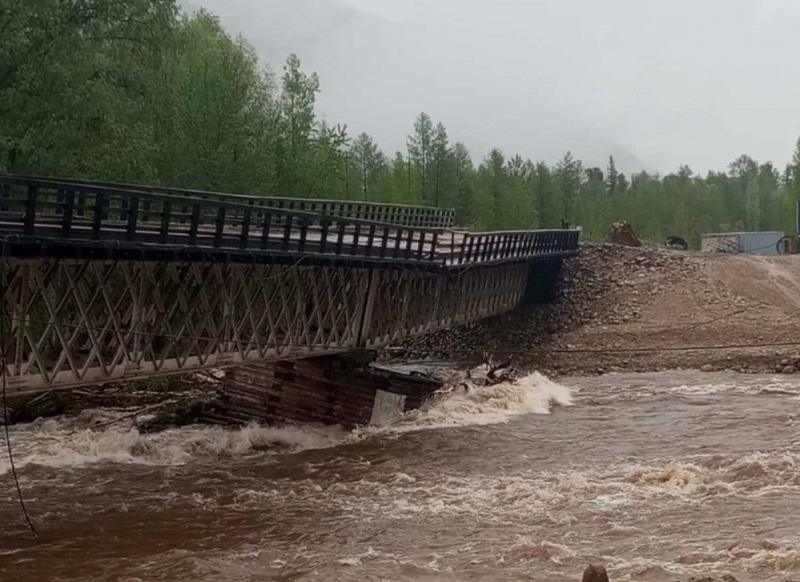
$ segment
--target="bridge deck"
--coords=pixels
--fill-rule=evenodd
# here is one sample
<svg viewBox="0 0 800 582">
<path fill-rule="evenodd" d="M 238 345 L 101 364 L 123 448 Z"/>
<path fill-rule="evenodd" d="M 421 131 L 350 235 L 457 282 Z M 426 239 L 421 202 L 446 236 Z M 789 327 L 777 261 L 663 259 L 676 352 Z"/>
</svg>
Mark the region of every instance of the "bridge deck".
<svg viewBox="0 0 800 582">
<path fill-rule="evenodd" d="M 22 240 L 27 253 L 65 252 L 63 247 L 86 241 L 105 246 L 110 250 L 149 247 L 153 250 L 208 249 L 239 252 L 237 256 L 286 254 L 368 259 L 375 261 L 411 261 L 421 266 L 446 268 L 502 261 L 527 260 L 539 256 L 556 256 L 575 250 L 578 231 L 541 231 L 474 233 L 453 229 L 414 228 L 337 216 L 330 216 L 269 207 L 260 207 L 224 200 L 206 200 L 184 195 L 166 194 L 141 190 L 127 190 L 83 183 L 63 182 L 0 175 L 0 235 L 18 235 L 6 243 L 18 246 Z M 37 247 L 36 239 L 50 244 Z M 53 241 L 58 241 L 60 249 L 53 249 Z"/>
</svg>

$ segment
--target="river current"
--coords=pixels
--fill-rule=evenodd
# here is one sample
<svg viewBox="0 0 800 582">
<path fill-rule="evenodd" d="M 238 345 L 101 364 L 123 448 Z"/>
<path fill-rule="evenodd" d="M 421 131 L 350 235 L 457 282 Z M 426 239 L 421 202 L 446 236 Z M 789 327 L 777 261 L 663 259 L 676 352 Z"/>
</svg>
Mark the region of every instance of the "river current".
<svg viewBox="0 0 800 582">
<path fill-rule="evenodd" d="M 5 452 L 0 458 L 0 580 L 12 582 L 73 581 L 254 581 L 277 580 L 577 581 L 588 563 L 604 564 L 613 580 L 685 580 L 693 576 L 731 574 L 739 580 L 787 580 L 800 574 L 800 381 L 791 377 L 673 372 L 654 374 L 618 374 L 553 382 L 534 374 L 517 383 L 472 391 L 455 390 L 424 412 L 411 413 L 394 427 L 347 432 L 337 427 L 242 428 L 191 427 L 142 436 L 124 422 L 93 430 L 89 427 L 112 420 L 120 412 L 86 411 L 78 417 L 45 420 L 10 428 L 21 484 L 41 540 L 33 540 L 21 515 Z"/>
</svg>

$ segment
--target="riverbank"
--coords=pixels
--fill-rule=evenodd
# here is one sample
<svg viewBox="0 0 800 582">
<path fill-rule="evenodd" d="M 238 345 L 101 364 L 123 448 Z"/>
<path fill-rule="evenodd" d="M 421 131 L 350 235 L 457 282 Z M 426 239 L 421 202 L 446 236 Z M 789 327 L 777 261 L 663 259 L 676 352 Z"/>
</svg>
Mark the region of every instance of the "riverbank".
<svg viewBox="0 0 800 582">
<path fill-rule="evenodd" d="M 793 256 L 762 257 L 743 255 L 714 255 L 649 248 L 634 248 L 605 244 L 583 245 L 580 257 L 566 262 L 561 292 L 555 302 L 409 340 L 384 351 L 384 360 L 481 359 L 485 353 L 497 360 L 512 358 L 517 366 L 554 376 L 587 375 L 626 371 L 639 372 L 676 369 L 729 370 L 746 373 L 794 373 L 800 370 L 800 340 L 796 340 L 794 322 L 800 313 L 800 260 Z"/>
<path fill-rule="evenodd" d="M 687 369 L 749 373 L 796 374 L 800 369 L 800 345 L 795 345 L 795 323 L 800 312 L 800 260 L 795 256 L 763 257 L 740 255 L 714 255 L 603 244 L 583 245 L 580 257 L 566 262 L 562 286 L 556 301 L 411 339 L 381 352 L 382 364 L 421 362 L 423 367 L 437 361 L 436 368 L 470 368 L 490 357 L 495 363 L 510 359 L 519 371 L 537 371 L 549 377 L 601 375 L 612 372 L 645 372 Z M 203 374 L 44 394 L 11 405 L 12 422 L 23 422 L 42 417 L 76 413 L 87 408 L 113 408 L 145 411 L 149 419 L 143 431 L 201 421 L 203 406 L 215 399 L 217 382 Z"/>
</svg>

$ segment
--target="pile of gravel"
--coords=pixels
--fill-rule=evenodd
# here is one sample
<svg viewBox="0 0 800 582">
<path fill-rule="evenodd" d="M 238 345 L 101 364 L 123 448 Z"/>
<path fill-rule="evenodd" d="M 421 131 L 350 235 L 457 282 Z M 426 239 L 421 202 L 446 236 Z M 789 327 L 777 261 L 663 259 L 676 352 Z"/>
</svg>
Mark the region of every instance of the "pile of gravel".
<svg viewBox="0 0 800 582">
<path fill-rule="evenodd" d="M 584 244 L 578 257 L 566 261 L 556 301 L 527 308 L 406 340 L 386 351 L 383 358 L 410 360 L 475 360 L 483 352 L 511 352 L 535 349 L 551 342 L 555 335 L 588 323 L 615 325 L 640 317 L 642 306 L 653 297 L 667 292 L 673 282 L 684 280 L 703 267 L 703 259 L 686 253 L 645 247 L 634 248 L 609 244 Z"/>
</svg>

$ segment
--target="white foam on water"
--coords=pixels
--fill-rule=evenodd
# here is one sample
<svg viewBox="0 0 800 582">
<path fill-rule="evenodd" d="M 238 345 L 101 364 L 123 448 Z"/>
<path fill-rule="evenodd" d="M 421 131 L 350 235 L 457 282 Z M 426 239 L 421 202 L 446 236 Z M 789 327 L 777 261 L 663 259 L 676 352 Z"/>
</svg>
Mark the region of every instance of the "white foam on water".
<svg viewBox="0 0 800 582">
<path fill-rule="evenodd" d="M 628 477 L 629 482 L 651 494 L 657 494 L 663 492 L 682 494 L 713 495 L 727 492 L 731 489 L 730 485 L 719 481 L 706 469 L 690 463 L 678 462 L 659 467 L 652 467 L 638 468 L 632 471 Z"/>
<path fill-rule="evenodd" d="M 601 535 L 607 537 L 623 537 L 634 536 L 642 534 L 642 530 L 634 526 L 629 526 L 617 524 L 613 524 L 607 529 L 601 532 Z"/>
<path fill-rule="evenodd" d="M 672 582 L 677 578 L 681 578 L 695 570 L 674 563 L 651 558 L 637 557 L 627 559 L 614 556 L 606 556 L 605 560 L 608 565 L 609 577 L 615 580 L 634 580 L 654 582 Z"/>
<path fill-rule="evenodd" d="M 595 500 L 596 505 L 601 508 L 607 509 L 611 509 L 630 504 L 632 501 L 630 494 L 626 492 L 609 495 L 598 495 Z"/>
<path fill-rule="evenodd" d="M 219 427 L 186 427 L 153 434 L 140 434 L 137 430 L 114 426 L 97 430 L 85 429 L 75 431 L 76 421 L 75 417 L 49 420 L 13 428 L 11 437 L 17 453 L 16 458 L 18 467 L 33 464 L 54 467 L 77 467 L 100 462 L 153 465 L 181 465 L 196 459 L 236 458 L 268 451 L 294 451 L 323 448 L 337 444 L 349 435 L 343 428 L 317 425 L 274 427 L 251 425 L 238 429 L 230 429 Z M 0 461 L 0 475 L 11 470 L 6 458 Z"/>
<path fill-rule="evenodd" d="M 733 381 L 725 381 L 714 383 L 693 383 L 674 386 L 668 389 L 669 393 L 686 396 L 710 396 L 729 393 L 747 395 L 778 394 L 796 397 L 800 392 L 800 382 L 793 378 L 765 378 L 761 377 L 755 378 L 744 377 Z"/>
<path fill-rule="evenodd" d="M 753 569 L 760 569 L 764 568 L 779 571 L 796 571 L 800 570 L 800 549 L 796 548 L 780 548 L 776 549 L 762 549 L 750 556 L 744 557 L 741 561 L 746 568 Z"/>
<path fill-rule="evenodd" d="M 565 545 L 545 540 L 538 541 L 527 538 L 520 538 L 517 542 L 512 545 L 503 557 L 524 561 L 548 561 L 558 565 L 562 565 L 566 563 L 575 556 L 575 552 Z"/>
<path fill-rule="evenodd" d="M 707 396 L 730 392 L 735 392 L 744 394 L 749 393 L 756 393 L 756 389 L 750 389 L 744 386 L 731 383 L 718 383 L 716 384 L 708 384 L 684 385 L 673 387 L 669 391 L 674 394 L 690 396 Z"/>
<path fill-rule="evenodd" d="M 581 512 L 587 512 L 607 524 L 601 534 L 608 537 L 625 537 L 641 535 L 641 524 L 628 522 L 627 516 L 635 516 L 644 508 L 660 507 L 664 504 L 701 503 L 713 497 L 752 495 L 750 489 L 771 486 L 771 477 L 745 486 L 725 480 L 734 461 L 731 457 L 724 466 L 709 468 L 688 460 L 636 464 L 625 461 L 580 469 L 544 470 L 528 470 L 514 474 L 474 475 L 453 475 L 434 482 L 413 472 L 378 474 L 366 471 L 361 479 L 324 488 L 324 504 L 337 507 L 346 514 L 368 520 L 389 517 L 398 520 L 420 520 L 447 521 L 464 518 L 480 524 L 529 524 L 531 520 L 558 526 L 573 526 Z M 276 496 L 296 496 L 313 504 L 321 498 L 310 484 L 298 482 L 288 489 L 266 491 L 260 494 L 242 492 L 242 501 L 272 503 Z"/>
<path fill-rule="evenodd" d="M 366 551 L 358 554 L 341 558 L 335 561 L 339 566 L 358 567 L 365 565 L 367 563 L 398 563 L 399 557 L 395 554 L 378 551 L 369 546 Z"/>
<path fill-rule="evenodd" d="M 383 428 L 367 428 L 350 432 L 341 427 L 306 424 L 297 426 L 267 427 L 254 424 L 238 429 L 202 426 L 183 427 L 152 434 L 143 434 L 119 424 L 93 429 L 122 417 L 125 411 L 87 410 L 76 416 L 47 419 L 12 428 L 12 441 L 17 452 L 18 465 L 34 464 L 55 467 L 76 467 L 99 462 L 162 465 L 184 464 L 196 459 L 235 458 L 266 451 L 293 451 L 324 448 L 392 432 L 398 433 L 413 430 L 499 423 L 524 414 L 549 414 L 553 405 L 569 406 L 573 404 L 570 390 L 535 372 L 513 383 L 502 383 L 495 386 L 453 390 L 438 397 L 422 410 L 408 412 L 390 426 Z M 0 459 L 0 476 L 11 468 L 6 459 Z M 407 476 L 398 476 L 399 480 L 408 480 Z"/>
<path fill-rule="evenodd" d="M 493 386 L 464 388 L 458 387 L 438 397 L 422 409 L 408 412 L 389 428 L 393 431 L 416 430 L 423 428 L 437 428 L 504 423 L 516 416 L 531 414 L 550 414 L 554 406 L 573 406 L 573 401 L 570 389 L 555 382 L 538 373 L 534 373 L 519 379 L 515 383 L 505 382 Z"/>
<path fill-rule="evenodd" d="M 737 543 L 721 550 L 708 549 L 689 552 L 678 557 L 672 566 L 671 571 L 681 570 L 698 573 L 712 571 L 716 572 L 735 571 L 758 572 L 762 574 L 768 572 L 783 572 L 800 570 L 800 549 L 790 543 L 765 539 L 761 539 L 749 544 Z"/>
</svg>

